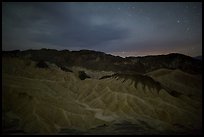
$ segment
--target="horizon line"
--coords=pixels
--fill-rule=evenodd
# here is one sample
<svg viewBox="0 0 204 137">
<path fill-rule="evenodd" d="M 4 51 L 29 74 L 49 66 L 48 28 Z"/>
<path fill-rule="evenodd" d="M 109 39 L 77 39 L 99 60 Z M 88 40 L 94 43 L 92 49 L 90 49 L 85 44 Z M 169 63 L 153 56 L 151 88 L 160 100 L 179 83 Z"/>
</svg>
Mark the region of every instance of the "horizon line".
<svg viewBox="0 0 204 137">
<path fill-rule="evenodd" d="M 21 49 L 7 50 L 3 50 L 2 48 L 2 52 L 6 52 L 19 51 L 35 50 L 50 50 L 63 51 L 67 50 L 68 51 L 72 51 L 70 52 L 75 51 L 81 51 L 85 50 L 89 51 L 100 52 L 107 54 L 109 54 L 113 56 L 118 56 L 123 58 L 130 57 L 138 57 L 153 56 L 162 55 L 177 54 L 181 54 L 187 56 L 194 57 L 198 57 L 203 55 L 201 54 L 202 55 L 193 56 L 182 53 L 176 52 L 171 52 L 167 53 L 157 54 L 151 53 L 153 54 L 139 55 L 129 55 L 125 56 L 114 54 L 115 53 L 128 53 L 128 51 L 124 52 L 106 52 L 97 50 L 89 49 L 72 50 L 68 49 L 58 49 L 60 50 L 56 49 L 48 48 L 42 48 L 34 49 L 30 48 L 32 49 L 19 50 Z"/>
</svg>

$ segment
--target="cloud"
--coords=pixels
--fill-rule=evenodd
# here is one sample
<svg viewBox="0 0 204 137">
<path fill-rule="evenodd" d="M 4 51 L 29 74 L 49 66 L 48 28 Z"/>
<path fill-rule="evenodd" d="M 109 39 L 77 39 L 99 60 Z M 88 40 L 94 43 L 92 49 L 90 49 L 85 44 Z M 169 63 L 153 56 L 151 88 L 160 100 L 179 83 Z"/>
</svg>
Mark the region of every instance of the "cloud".
<svg viewBox="0 0 204 137">
<path fill-rule="evenodd" d="M 192 45 L 198 47 L 202 45 L 202 33 L 201 31 L 202 25 L 200 9 L 203 8 L 198 4 L 187 3 L 188 6 L 193 8 L 186 11 L 185 9 L 186 5 L 182 3 L 172 3 L 168 5 L 165 3 L 108 3 L 41 3 L 23 3 L 3 3 L 2 10 L 2 45 L 3 50 L 18 49 L 36 49 L 44 47 L 50 48 L 75 50 L 84 49 L 89 49 L 98 50 L 106 52 L 139 52 L 153 50 L 157 51 L 175 49 L 179 50 Z M 175 23 L 178 18 L 183 20 L 181 24 Z M 185 32 L 187 27 L 190 28 L 189 33 Z M 196 9 L 192 7 L 198 7 Z"/>
<path fill-rule="evenodd" d="M 114 24 L 108 24 L 104 23 L 98 24 L 102 18 L 97 16 L 93 17 L 89 15 L 83 15 L 91 20 L 95 25 L 91 24 L 89 20 L 83 19 L 81 14 L 73 16 L 72 12 L 67 8 L 63 10 L 68 12 L 64 13 L 56 9 L 63 5 L 57 5 L 56 7 L 50 6 L 44 4 L 40 5 L 39 4 L 29 5 L 25 7 L 25 5 L 18 5 L 12 4 L 9 8 L 4 10 L 4 22 L 9 24 L 4 25 L 3 31 L 3 35 L 4 39 L 3 41 L 4 45 L 15 45 L 14 48 L 19 46 L 19 44 L 15 44 L 11 42 L 9 44 L 8 40 L 16 41 L 16 43 L 20 43 L 24 44 L 29 42 L 24 41 L 29 41 L 33 44 L 25 45 L 29 48 L 36 48 L 32 47 L 36 42 L 41 43 L 61 46 L 65 48 L 73 47 L 90 48 L 96 46 L 95 49 L 97 49 L 97 45 L 104 42 L 119 39 L 125 38 L 125 34 L 126 34 L 125 30 L 118 28 L 114 27 Z M 8 19 L 5 15 L 9 15 Z M 78 18 L 75 17 L 78 16 Z"/>
</svg>

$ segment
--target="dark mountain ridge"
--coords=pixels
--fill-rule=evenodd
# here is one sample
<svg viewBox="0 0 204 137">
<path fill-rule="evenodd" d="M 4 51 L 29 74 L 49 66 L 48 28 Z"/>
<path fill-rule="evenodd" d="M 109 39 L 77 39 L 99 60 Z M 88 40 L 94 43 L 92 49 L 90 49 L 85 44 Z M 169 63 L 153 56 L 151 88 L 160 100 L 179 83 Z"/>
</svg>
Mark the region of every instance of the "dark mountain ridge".
<svg viewBox="0 0 204 137">
<path fill-rule="evenodd" d="M 202 61 L 202 56 L 203 55 L 199 56 L 194 57 L 194 58 Z"/>
<path fill-rule="evenodd" d="M 87 68 L 87 69 L 100 70 L 119 72 L 133 72 L 142 73 L 142 74 L 162 68 L 173 69 L 180 69 L 185 72 L 195 74 L 201 74 L 202 72 L 202 61 L 196 59 L 189 56 L 183 55 L 184 54 L 173 53 L 165 55 L 155 55 L 140 57 L 128 57 L 124 58 L 117 56 L 110 55 L 103 52 L 89 50 L 71 51 L 67 50 L 63 50 L 59 51 L 54 49 L 43 49 L 39 50 L 29 50 L 21 51 L 17 50 L 13 51 L 3 51 L 3 56 L 19 57 L 24 58 L 30 58 L 30 59 L 38 62 L 44 60 L 42 61 L 47 61 L 53 63 L 54 63 L 60 67 L 64 67 L 79 66 Z"/>
</svg>

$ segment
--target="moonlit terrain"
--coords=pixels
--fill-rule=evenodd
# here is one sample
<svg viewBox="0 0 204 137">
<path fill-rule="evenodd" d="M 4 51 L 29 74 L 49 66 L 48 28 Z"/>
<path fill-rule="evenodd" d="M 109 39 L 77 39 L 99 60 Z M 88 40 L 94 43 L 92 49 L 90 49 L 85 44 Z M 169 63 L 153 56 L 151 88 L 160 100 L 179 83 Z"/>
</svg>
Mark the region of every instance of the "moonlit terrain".
<svg viewBox="0 0 204 137">
<path fill-rule="evenodd" d="M 143 64 L 138 64 L 138 61 L 145 58 L 135 58 L 127 59 L 119 58 L 98 52 L 90 51 L 64 52 L 62 57 L 56 56 L 56 54 L 62 54 L 63 51 L 49 50 L 38 50 L 40 51 L 10 52 L 4 53 L 2 60 L 3 121 L 3 130 L 5 134 L 102 134 L 134 134 L 138 135 L 142 134 L 201 134 L 202 122 L 202 79 L 199 67 L 196 69 L 182 70 L 179 62 L 183 62 L 182 67 L 192 68 L 189 66 L 194 63 L 200 64 L 200 61 L 183 55 L 175 54 L 160 56 L 150 57 L 151 62 L 146 62 L 147 67 Z M 144 66 L 143 71 L 147 71 L 142 73 L 135 69 L 135 71 L 127 70 L 119 70 L 128 65 L 133 65 Z M 102 66 L 96 69 L 97 65 L 102 63 L 106 58 L 113 63 L 109 63 L 109 70 L 102 70 Z M 74 59 L 73 65 L 60 65 L 67 56 L 71 57 L 67 61 Z M 159 59 L 161 66 L 158 68 L 152 68 L 148 65 Z M 84 67 L 81 62 L 85 59 L 93 69 Z M 172 63 L 168 62 L 166 58 L 171 58 Z M 118 70 L 114 70 L 114 66 L 118 66 Z M 161 61 L 166 59 L 166 62 Z"/>
</svg>

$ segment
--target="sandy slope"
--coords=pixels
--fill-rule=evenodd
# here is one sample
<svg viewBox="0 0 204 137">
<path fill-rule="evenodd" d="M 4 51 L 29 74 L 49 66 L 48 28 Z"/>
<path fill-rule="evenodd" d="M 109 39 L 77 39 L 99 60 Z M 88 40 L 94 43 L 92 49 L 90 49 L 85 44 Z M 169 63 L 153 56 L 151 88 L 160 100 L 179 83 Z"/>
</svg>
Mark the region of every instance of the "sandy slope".
<svg viewBox="0 0 204 137">
<path fill-rule="evenodd" d="M 134 134 L 141 133 L 136 129 L 135 124 L 141 130 L 151 134 L 151 131 L 166 133 L 172 132 L 179 133 L 186 133 L 196 131 L 201 129 L 201 107 L 202 105 L 200 100 L 195 101 L 193 99 L 186 95 L 192 92 L 189 88 L 196 92 L 196 94 L 200 92 L 201 83 L 196 83 L 192 84 L 191 77 L 196 81 L 201 82 L 196 77 L 189 75 L 178 70 L 174 71 L 164 70 L 147 74 L 163 84 L 185 94 L 179 97 L 173 97 L 164 89 L 162 89 L 158 92 L 156 88 L 151 88 L 146 85 L 145 87 L 142 82 L 136 82 L 129 79 L 129 80 L 111 78 L 99 80 L 97 77 L 90 79 L 80 80 L 75 72 L 65 72 L 55 66 L 48 69 L 35 68 L 35 62 L 27 60 L 8 58 L 2 58 L 2 68 L 3 112 L 4 132 L 19 131 L 29 133 L 39 133 L 43 134 L 50 133 L 58 133 L 62 131 L 62 129 L 70 129 L 65 132 L 72 132 L 69 130 L 77 130 L 77 132 L 84 132 L 84 134 L 94 133 L 103 134 L 105 130 L 114 131 L 116 124 L 127 121 L 135 125 L 132 127 L 136 132 L 132 129 L 131 133 Z M 108 127 L 99 128 L 99 131 L 97 127 L 105 124 Z M 184 82 L 177 77 L 187 79 L 185 78 L 190 78 Z M 184 88 L 185 84 L 189 87 Z M 101 74 L 104 75 L 110 72 Z M 98 74 L 95 76 L 102 76 Z"/>
<path fill-rule="evenodd" d="M 150 76 L 153 78 L 163 84 L 169 88 L 176 90 L 192 98 L 195 97 L 196 100 L 199 99 L 201 100 L 202 96 L 202 76 L 200 75 L 193 75 L 186 73 L 182 72 L 182 71 L 177 69 L 177 70 L 160 69 L 149 73 L 146 74 Z"/>
</svg>

